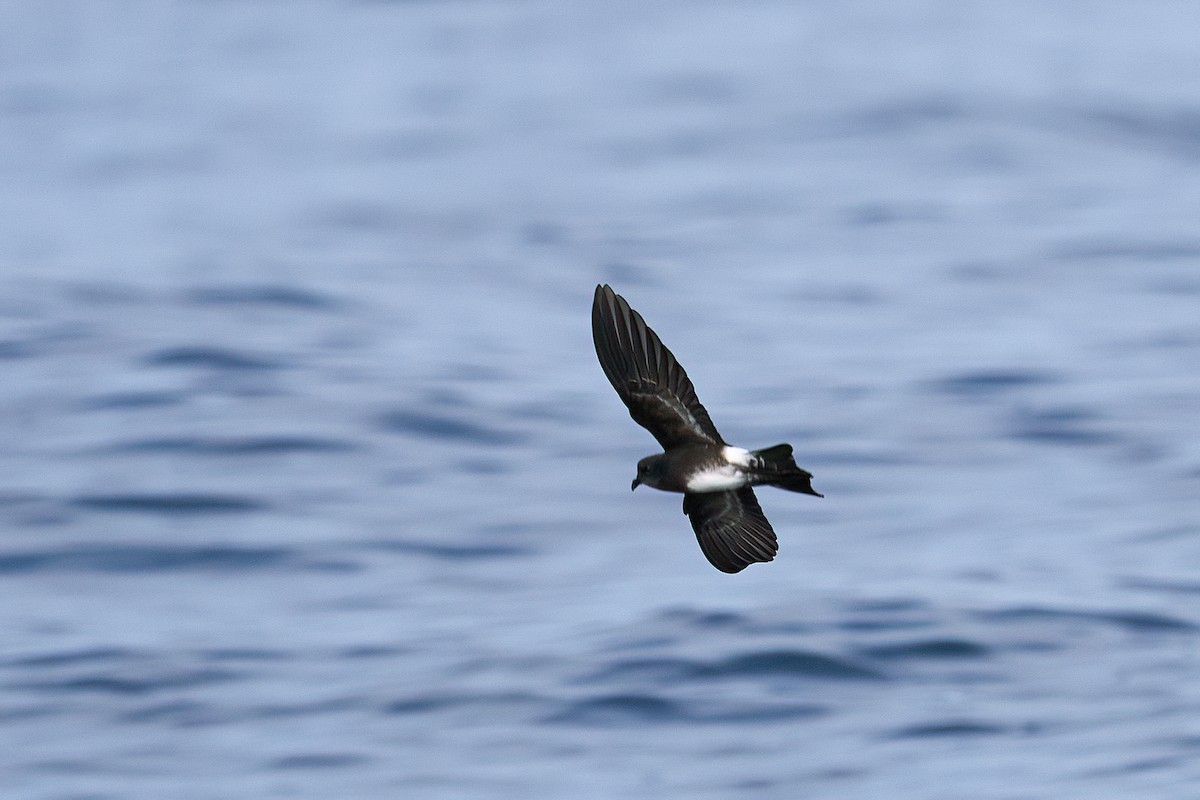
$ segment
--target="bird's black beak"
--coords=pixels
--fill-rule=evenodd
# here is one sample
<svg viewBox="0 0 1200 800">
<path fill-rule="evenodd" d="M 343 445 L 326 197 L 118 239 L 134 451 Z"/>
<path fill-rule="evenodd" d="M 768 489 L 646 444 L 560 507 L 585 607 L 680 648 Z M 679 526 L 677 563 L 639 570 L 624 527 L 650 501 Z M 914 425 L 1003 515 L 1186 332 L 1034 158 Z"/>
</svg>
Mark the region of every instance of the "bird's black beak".
<svg viewBox="0 0 1200 800">
<path fill-rule="evenodd" d="M 639 478 L 635 477 L 632 482 L 631 487 L 631 491 L 635 490 L 641 483 Z"/>
</svg>

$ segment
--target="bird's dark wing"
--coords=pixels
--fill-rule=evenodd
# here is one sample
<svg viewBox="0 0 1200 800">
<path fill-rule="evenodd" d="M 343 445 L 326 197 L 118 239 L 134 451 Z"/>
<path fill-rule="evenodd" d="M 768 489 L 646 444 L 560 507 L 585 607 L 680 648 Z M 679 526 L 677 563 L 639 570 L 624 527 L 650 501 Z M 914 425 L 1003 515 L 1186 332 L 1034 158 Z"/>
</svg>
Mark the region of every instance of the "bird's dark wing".
<svg viewBox="0 0 1200 800">
<path fill-rule="evenodd" d="M 734 491 L 684 494 L 683 511 L 688 515 L 702 550 L 712 565 L 723 572 L 736 573 L 752 563 L 772 561 L 778 550 L 777 539 L 769 522 L 763 514 L 752 489 L 748 486 Z"/>
<path fill-rule="evenodd" d="M 593 338 L 599 361 L 607 377 L 629 410 L 631 417 L 650 432 L 665 449 L 684 444 L 706 443 L 726 445 L 700 402 L 692 384 L 683 368 L 636 311 L 606 284 L 596 288 L 592 312 Z"/>
</svg>

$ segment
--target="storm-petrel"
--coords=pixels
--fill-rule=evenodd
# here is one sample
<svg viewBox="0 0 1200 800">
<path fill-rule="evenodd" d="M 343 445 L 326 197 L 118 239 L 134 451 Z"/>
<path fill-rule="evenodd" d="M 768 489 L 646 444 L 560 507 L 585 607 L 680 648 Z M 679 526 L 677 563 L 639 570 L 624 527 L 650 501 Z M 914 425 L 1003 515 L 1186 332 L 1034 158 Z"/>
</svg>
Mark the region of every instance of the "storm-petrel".
<svg viewBox="0 0 1200 800">
<path fill-rule="evenodd" d="M 778 550 L 776 535 L 757 502 L 752 486 L 769 485 L 821 497 L 811 486 L 811 474 L 795 464 L 789 443 L 754 451 L 728 445 L 717 431 L 682 366 L 627 301 L 606 285 L 597 285 L 592 312 L 593 340 L 602 369 L 636 422 L 652 434 L 665 452 L 641 459 L 631 489 L 643 484 L 660 490 L 684 493 L 683 512 L 689 517 L 702 551 L 716 569 L 729 573 L 739 572 L 751 563 L 772 561 Z"/>
</svg>

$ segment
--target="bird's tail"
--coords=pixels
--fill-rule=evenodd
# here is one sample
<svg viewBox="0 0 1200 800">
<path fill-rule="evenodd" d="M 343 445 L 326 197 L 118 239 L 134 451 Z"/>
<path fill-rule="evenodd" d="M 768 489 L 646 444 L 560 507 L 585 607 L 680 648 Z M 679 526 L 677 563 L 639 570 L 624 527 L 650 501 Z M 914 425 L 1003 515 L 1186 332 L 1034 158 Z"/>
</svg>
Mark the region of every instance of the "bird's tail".
<svg viewBox="0 0 1200 800">
<path fill-rule="evenodd" d="M 797 465 L 792 454 L 792 447 L 785 443 L 752 452 L 754 483 L 775 486 L 786 490 L 814 495 L 820 497 L 824 496 L 814 490 L 811 483 L 812 474 Z"/>
</svg>

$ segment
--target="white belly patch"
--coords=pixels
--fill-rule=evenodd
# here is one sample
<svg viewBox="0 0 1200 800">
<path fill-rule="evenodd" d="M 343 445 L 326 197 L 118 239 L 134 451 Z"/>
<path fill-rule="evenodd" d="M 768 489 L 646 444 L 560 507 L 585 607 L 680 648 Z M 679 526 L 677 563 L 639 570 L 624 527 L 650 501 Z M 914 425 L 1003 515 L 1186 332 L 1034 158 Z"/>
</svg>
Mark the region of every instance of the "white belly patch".
<svg viewBox="0 0 1200 800">
<path fill-rule="evenodd" d="M 687 482 L 687 492 L 712 492 L 733 490 L 746 485 L 747 481 L 744 473 L 732 465 L 719 465 L 695 474 Z"/>
<path fill-rule="evenodd" d="M 722 453 L 723 457 L 731 464 L 745 468 L 750 466 L 751 462 L 751 455 L 749 451 L 743 448 L 728 446 L 724 446 Z"/>
</svg>

